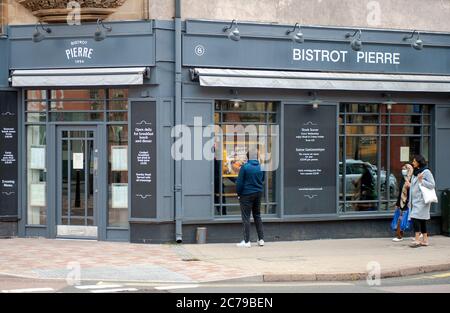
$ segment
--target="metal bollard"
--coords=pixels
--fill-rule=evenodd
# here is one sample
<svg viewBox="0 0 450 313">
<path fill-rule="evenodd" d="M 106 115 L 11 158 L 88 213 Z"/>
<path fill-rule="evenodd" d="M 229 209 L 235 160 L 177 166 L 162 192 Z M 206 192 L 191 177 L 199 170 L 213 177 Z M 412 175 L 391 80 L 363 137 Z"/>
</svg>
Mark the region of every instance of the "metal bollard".
<svg viewBox="0 0 450 313">
<path fill-rule="evenodd" d="M 204 244 L 206 243 L 206 239 L 207 229 L 206 227 L 198 227 L 197 230 L 196 236 L 196 240 L 197 244 Z"/>
</svg>

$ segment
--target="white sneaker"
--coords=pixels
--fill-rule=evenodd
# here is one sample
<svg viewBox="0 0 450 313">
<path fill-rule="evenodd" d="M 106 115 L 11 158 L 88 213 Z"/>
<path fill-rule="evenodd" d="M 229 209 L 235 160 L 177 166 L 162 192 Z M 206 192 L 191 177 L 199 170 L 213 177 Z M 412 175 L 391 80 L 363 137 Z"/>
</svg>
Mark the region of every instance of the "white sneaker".
<svg viewBox="0 0 450 313">
<path fill-rule="evenodd" d="M 264 240 L 260 239 L 262 240 L 260 240 L 257 242 L 259 246 L 264 246 L 265 243 Z"/>
<path fill-rule="evenodd" d="M 242 241 L 241 242 L 237 244 L 237 247 L 245 248 L 249 248 L 251 247 L 251 243 L 249 242 L 245 242 L 244 240 Z"/>
<path fill-rule="evenodd" d="M 403 238 L 398 238 L 396 237 L 391 240 L 395 242 L 399 242 L 403 241 Z"/>
</svg>

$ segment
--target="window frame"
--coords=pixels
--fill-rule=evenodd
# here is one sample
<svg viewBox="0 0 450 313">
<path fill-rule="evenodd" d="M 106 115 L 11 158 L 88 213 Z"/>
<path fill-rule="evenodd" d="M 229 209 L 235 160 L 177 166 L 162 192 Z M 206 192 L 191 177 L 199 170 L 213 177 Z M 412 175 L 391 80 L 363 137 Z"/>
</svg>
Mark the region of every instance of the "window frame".
<svg viewBox="0 0 450 313">
<path fill-rule="evenodd" d="M 231 110 L 224 105 L 230 102 L 229 100 L 217 99 L 214 102 L 214 116 L 218 115 L 218 120 L 214 120 L 214 124 L 219 126 L 234 125 L 263 125 L 267 126 L 268 133 L 264 135 L 268 137 L 273 137 L 273 134 L 269 134 L 271 125 L 279 125 L 281 101 L 257 100 L 251 100 L 240 103 L 241 106 L 250 103 L 263 103 L 265 110 L 261 111 L 260 109 L 252 111 L 247 109 L 241 110 Z M 280 209 L 280 199 L 278 195 L 279 176 L 276 171 L 265 172 L 264 193 L 261 203 L 261 207 L 264 208 L 265 213 L 261 213 L 261 215 L 269 217 L 274 217 L 278 216 Z M 225 205 L 222 203 L 223 191 L 223 172 L 220 168 L 219 185 L 219 192 L 217 196 L 214 189 L 213 196 L 214 218 L 221 218 L 228 217 L 235 218 L 241 215 L 240 213 L 234 214 L 223 214 L 223 207 L 228 208 L 239 207 L 239 202 Z M 229 114 L 229 113 L 249 115 L 247 114 L 253 114 L 264 115 L 264 122 L 228 122 L 224 121 L 224 114 Z M 275 200 L 270 199 L 269 183 L 269 175 L 272 175 L 272 198 Z M 218 203 L 214 202 L 216 198 L 220 199 Z M 215 183 L 217 177 L 213 176 L 214 181 Z M 225 131 L 222 135 L 226 136 Z M 266 213 L 271 210 L 273 212 Z"/>
<path fill-rule="evenodd" d="M 338 136 L 339 140 L 338 163 L 343 163 L 343 169 L 346 168 L 347 160 L 347 138 L 356 137 L 376 137 L 377 143 L 377 168 L 381 168 L 382 159 L 382 152 L 385 153 L 384 158 L 386 165 L 385 175 L 386 184 L 389 184 L 391 173 L 391 138 L 399 137 L 412 138 L 420 138 L 420 153 L 424 153 L 425 143 L 425 138 L 427 138 L 427 148 L 428 154 L 427 159 L 432 161 L 433 149 L 432 151 L 433 134 L 432 130 L 433 110 L 433 104 L 430 103 L 426 104 L 404 103 L 394 104 L 397 106 L 419 106 L 420 112 L 392 113 L 392 110 L 387 110 L 387 105 L 382 103 L 346 102 L 342 102 L 338 104 L 339 109 L 338 116 Z M 388 213 L 394 211 L 390 207 L 397 200 L 396 195 L 392 198 L 390 192 L 381 189 L 381 175 L 377 175 L 377 200 L 347 200 L 347 170 L 339 174 L 338 184 L 339 194 L 337 211 L 339 215 L 384 213 Z M 373 211 L 356 211 L 347 209 L 348 204 L 359 203 L 370 203 L 372 202 L 377 203 L 377 210 Z M 373 126 L 377 128 L 377 132 L 368 134 L 361 133 L 347 134 L 347 126 Z M 373 116 L 378 115 L 377 123 L 350 123 L 347 116 L 357 116 Z M 410 123 L 400 124 L 391 122 L 393 117 L 399 116 L 416 116 L 420 117 L 420 123 Z M 391 133 L 392 127 L 420 127 L 420 134 L 407 134 Z M 350 105 L 364 106 L 369 105 L 377 105 L 377 113 L 371 112 L 349 112 L 348 109 Z M 382 146 L 383 139 L 386 139 L 386 147 L 383 151 Z M 382 191 L 387 198 L 382 199 Z M 424 123 L 424 117 L 427 117 L 428 122 Z M 428 133 L 423 131 L 428 127 Z"/>
</svg>

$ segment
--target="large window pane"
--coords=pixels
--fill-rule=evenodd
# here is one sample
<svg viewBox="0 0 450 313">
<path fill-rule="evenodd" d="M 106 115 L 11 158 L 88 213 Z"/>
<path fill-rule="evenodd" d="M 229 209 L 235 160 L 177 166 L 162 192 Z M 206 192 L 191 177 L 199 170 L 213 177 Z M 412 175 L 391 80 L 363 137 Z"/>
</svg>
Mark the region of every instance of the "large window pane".
<svg viewBox="0 0 450 313">
<path fill-rule="evenodd" d="M 27 209 L 27 224 L 32 225 L 45 225 L 47 218 L 47 204 L 46 193 L 47 189 L 46 184 L 47 183 L 46 176 L 46 130 L 45 126 L 27 126 Z"/>
<path fill-rule="evenodd" d="M 105 99 L 106 97 L 105 90 L 103 89 L 64 89 L 58 90 L 60 89 L 54 89 L 56 90 L 51 90 L 50 95 L 51 99 L 55 100 L 82 99 Z"/>
<path fill-rule="evenodd" d="M 431 110 L 429 105 L 413 105 L 395 104 L 389 111 L 386 105 L 356 104 L 340 104 L 340 125 L 345 120 L 347 125 L 344 133 L 344 127 L 340 126 L 340 166 L 339 170 L 340 206 L 340 211 L 369 211 L 376 210 L 385 211 L 394 209 L 399 191 L 399 186 L 401 179 L 401 169 L 403 165 L 411 160 L 413 155 L 421 153 L 429 160 L 429 126 L 424 124 L 429 123 Z"/>
<path fill-rule="evenodd" d="M 104 102 L 103 100 L 83 101 L 74 101 L 63 100 L 59 101 L 54 101 L 50 102 L 50 110 L 55 111 L 87 111 L 92 110 L 96 111 L 105 109 L 104 108 Z"/>
<path fill-rule="evenodd" d="M 351 204 L 345 209 L 355 211 L 360 211 L 377 210 L 377 203 L 373 203 L 378 199 L 377 189 L 376 171 L 378 151 L 377 150 L 377 137 L 348 137 L 346 141 L 346 198 L 355 202 Z"/>
<path fill-rule="evenodd" d="M 224 134 L 224 139 L 218 144 L 222 146 L 216 150 L 216 158 L 214 162 L 214 195 L 215 211 L 216 215 L 240 215 L 240 209 L 236 191 L 236 181 L 241 167 L 247 160 L 246 153 L 250 144 L 259 146 L 260 153 L 271 151 L 272 139 L 276 134 L 269 133 L 272 129 L 266 125 L 277 121 L 273 103 L 259 102 L 251 102 L 239 103 L 239 105 L 226 101 L 217 101 L 215 105 L 215 123 L 222 127 Z M 261 200 L 261 213 L 266 214 L 274 214 L 276 211 L 276 171 L 266 171 L 264 190 Z M 253 139 L 242 129 L 234 128 L 241 123 L 247 123 L 255 126 L 256 133 Z M 258 128 L 265 124 L 266 128 Z M 264 158 L 261 154 L 259 158 Z"/>
<path fill-rule="evenodd" d="M 56 112 L 54 113 L 50 113 L 50 121 L 56 122 L 58 121 L 62 122 L 79 121 L 102 121 L 104 118 L 104 113 L 102 112 Z"/>
<path fill-rule="evenodd" d="M 45 100 L 47 97 L 47 91 L 45 90 L 28 90 L 25 92 L 25 96 L 26 100 Z"/>
<path fill-rule="evenodd" d="M 29 111 L 46 111 L 47 103 L 48 102 L 40 101 L 30 101 L 26 103 L 26 110 Z"/>
</svg>

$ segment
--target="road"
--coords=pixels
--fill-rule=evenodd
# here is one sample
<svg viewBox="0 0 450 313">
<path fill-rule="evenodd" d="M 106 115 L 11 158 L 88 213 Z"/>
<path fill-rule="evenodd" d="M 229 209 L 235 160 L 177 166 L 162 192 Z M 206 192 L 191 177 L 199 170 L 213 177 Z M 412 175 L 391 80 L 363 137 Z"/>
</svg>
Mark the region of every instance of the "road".
<svg viewBox="0 0 450 313">
<path fill-rule="evenodd" d="M 296 282 L 274 283 L 252 282 L 221 282 L 201 284 L 179 284 L 108 282 L 96 281 L 82 282 L 78 285 L 68 285 L 66 281 L 58 280 L 37 280 L 6 276 L 0 276 L 0 293 L 122 293 L 126 292 L 141 293 L 400 293 L 416 293 L 450 293 L 450 272 L 439 272 L 406 277 L 385 279 L 381 280 L 379 285 L 370 286 L 366 281 L 338 282 Z"/>
</svg>

